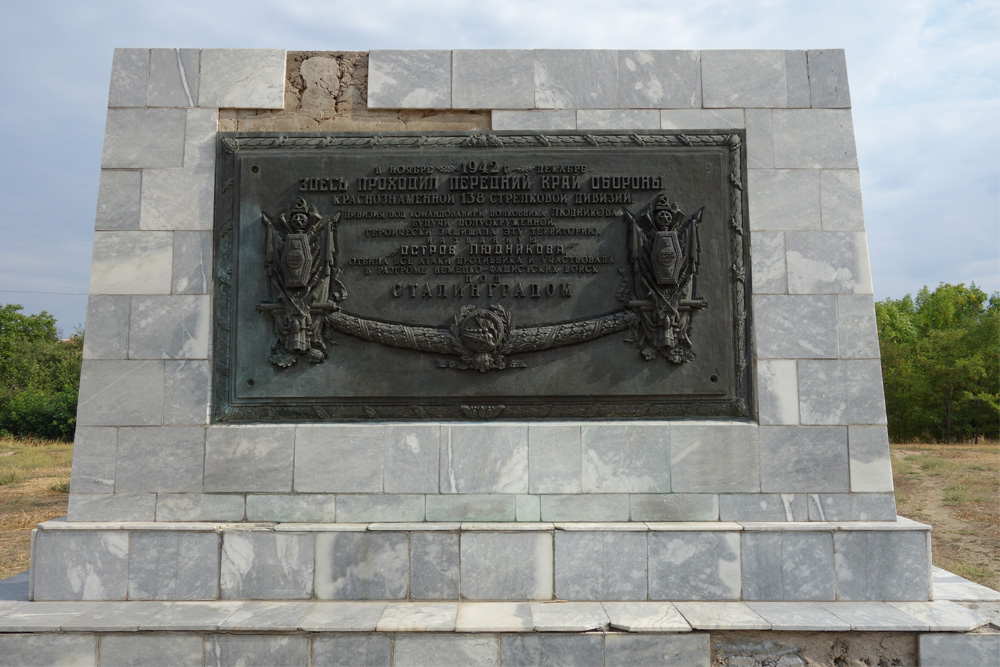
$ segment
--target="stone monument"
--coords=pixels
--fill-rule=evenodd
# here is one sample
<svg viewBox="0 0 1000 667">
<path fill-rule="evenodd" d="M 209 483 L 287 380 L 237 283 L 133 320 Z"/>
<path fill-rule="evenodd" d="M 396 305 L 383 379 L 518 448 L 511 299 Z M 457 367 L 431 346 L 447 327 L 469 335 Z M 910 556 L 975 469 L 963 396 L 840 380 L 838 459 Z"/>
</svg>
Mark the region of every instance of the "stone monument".
<svg viewBox="0 0 1000 667">
<path fill-rule="evenodd" d="M 301 664 L 341 655 L 393 655 L 397 664 L 447 651 L 489 664 L 530 664 L 557 653 L 610 664 L 670 654 L 705 663 L 716 630 L 926 630 L 932 627 L 881 601 L 920 606 L 931 598 L 929 527 L 895 516 L 869 264 L 844 56 L 842 51 L 374 51 L 370 53 L 123 49 L 115 52 L 100 184 L 69 516 L 37 527 L 32 539 L 31 596 L 34 601 L 175 601 L 132 629 L 187 630 L 185 650 L 227 662 L 253 650 Z M 283 601 L 284 626 L 254 624 L 254 601 Z M 202 601 L 209 621 L 171 624 L 163 619 L 186 608 L 178 601 Z M 155 646 L 161 635 L 137 633 L 131 650 Z M 865 623 L 871 608 L 908 617 Z M 115 646 L 97 624 L 89 640 Z"/>
</svg>

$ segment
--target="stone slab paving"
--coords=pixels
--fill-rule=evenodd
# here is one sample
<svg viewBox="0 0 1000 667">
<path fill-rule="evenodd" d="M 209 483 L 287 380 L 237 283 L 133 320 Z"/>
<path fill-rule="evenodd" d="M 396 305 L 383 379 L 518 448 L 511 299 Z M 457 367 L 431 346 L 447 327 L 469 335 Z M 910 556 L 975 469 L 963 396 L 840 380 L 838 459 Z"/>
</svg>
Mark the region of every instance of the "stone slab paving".
<svg viewBox="0 0 1000 667">
<path fill-rule="evenodd" d="M 771 624 L 751 609 L 746 603 L 738 602 L 676 602 L 676 607 L 695 630 L 771 630 Z"/>
<path fill-rule="evenodd" d="M 603 605 L 610 621 L 611 628 L 631 632 L 691 632 L 691 627 L 673 604 L 666 602 L 604 602 Z"/>
<path fill-rule="evenodd" d="M 600 602 L 545 602 L 531 604 L 531 611 L 535 630 L 539 632 L 583 632 L 607 628 L 609 624 L 609 618 Z"/>
<path fill-rule="evenodd" d="M 529 632 L 534 628 L 530 604 L 525 602 L 483 602 L 479 603 L 460 603 L 455 628 L 459 632 Z"/>
</svg>

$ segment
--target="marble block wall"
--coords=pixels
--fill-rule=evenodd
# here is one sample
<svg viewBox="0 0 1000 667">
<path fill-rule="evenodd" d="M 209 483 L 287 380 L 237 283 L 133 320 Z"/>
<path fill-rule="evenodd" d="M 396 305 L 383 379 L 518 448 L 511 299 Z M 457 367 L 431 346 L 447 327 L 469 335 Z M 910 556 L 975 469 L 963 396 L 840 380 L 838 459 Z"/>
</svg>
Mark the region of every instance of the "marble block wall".
<svg viewBox="0 0 1000 667">
<path fill-rule="evenodd" d="M 844 53 L 840 51 L 372 51 L 367 58 L 367 109 L 433 113 L 473 110 L 496 130 L 731 130 L 746 133 L 757 404 L 753 421 L 300 424 L 214 425 L 209 422 L 212 314 L 215 139 L 220 120 L 267 113 L 268 130 L 300 130 L 288 62 L 304 71 L 311 58 L 325 61 L 311 70 L 336 69 L 336 56 L 267 50 L 119 49 L 114 54 L 97 214 L 69 511 L 69 521 L 838 521 L 895 519 L 875 318 Z M 351 119 L 355 129 L 384 130 L 360 114 Z M 335 120 L 342 107 L 333 99 L 323 113 Z"/>
</svg>

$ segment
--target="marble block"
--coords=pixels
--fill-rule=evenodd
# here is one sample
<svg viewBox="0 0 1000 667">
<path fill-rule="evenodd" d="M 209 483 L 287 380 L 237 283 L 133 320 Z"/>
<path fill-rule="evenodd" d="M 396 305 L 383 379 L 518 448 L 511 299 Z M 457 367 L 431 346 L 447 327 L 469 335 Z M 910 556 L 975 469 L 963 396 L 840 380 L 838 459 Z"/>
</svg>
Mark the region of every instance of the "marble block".
<svg viewBox="0 0 1000 667">
<path fill-rule="evenodd" d="M 445 50 L 373 50 L 369 52 L 368 108 L 435 109 L 447 109 L 452 107 L 452 52 Z"/>
<path fill-rule="evenodd" d="M 918 641 L 919 664 L 923 667 L 952 667 L 959 664 L 969 667 L 994 667 L 1000 660 L 1000 634 L 986 634 L 978 635 L 934 633 L 920 634 Z"/>
<path fill-rule="evenodd" d="M 783 494 L 720 494 L 719 499 L 719 520 L 724 521 L 749 522 L 802 522 L 808 520 L 807 496 L 803 494 Z"/>
<path fill-rule="evenodd" d="M 649 554 L 648 558 L 649 578 L 649 596 L 651 600 L 739 600 L 741 593 L 740 539 L 738 532 L 655 532 L 649 534 Z"/>
<path fill-rule="evenodd" d="M 33 666 L 62 665 L 70 667 L 92 667 L 95 663 L 97 639 L 96 635 L 9 634 L 0 635 L 0 653 L 7 664 L 25 667 Z"/>
<path fill-rule="evenodd" d="M 393 654 L 395 667 L 423 667 L 429 665 L 459 664 L 474 667 L 499 666 L 499 640 L 497 634 L 467 635 L 403 635 L 396 637 Z"/>
<path fill-rule="evenodd" d="M 623 630 L 630 632 L 691 632 L 690 626 L 673 604 L 666 602 L 604 602 L 603 606 L 609 618 L 611 628 Z"/>
<path fill-rule="evenodd" d="M 743 586 L 742 597 L 747 600 L 834 600 L 836 595 L 834 571 L 833 542 L 831 534 L 826 532 L 802 532 L 770 533 L 744 532 L 741 537 L 741 550 Z"/>
<path fill-rule="evenodd" d="M 239 427 L 216 427 L 208 427 L 206 435 L 204 490 L 210 492 L 216 491 L 245 492 L 249 491 L 266 492 L 292 491 L 292 472 L 294 448 L 294 426 L 262 426 L 251 429 Z"/>
<path fill-rule="evenodd" d="M 811 101 L 809 72 L 807 60 L 807 52 L 800 50 L 786 50 L 785 55 L 785 67 L 786 89 L 788 100 L 786 105 L 790 108 L 808 108 L 812 106 Z"/>
<path fill-rule="evenodd" d="M 622 129 L 639 130 L 659 130 L 661 125 L 660 111 L 652 109 L 582 109 L 577 112 L 577 128 L 583 130 L 618 130 Z"/>
<path fill-rule="evenodd" d="M 299 629 L 308 632 L 328 632 L 339 631 L 357 633 L 363 632 L 368 633 L 373 632 L 387 605 L 383 602 L 325 603 L 320 601 L 298 624 Z"/>
<path fill-rule="evenodd" d="M 671 426 L 671 491 L 695 493 L 708 492 L 755 492 L 760 491 L 758 429 L 755 424 L 714 424 L 676 423 Z M 720 461 L 726 461 L 726 466 L 719 466 Z"/>
<path fill-rule="evenodd" d="M 141 170 L 123 170 L 101 169 L 95 225 L 95 231 L 118 231 L 139 230 L 139 224 L 141 193 Z"/>
<path fill-rule="evenodd" d="M 128 545 L 129 538 L 127 533 L 120 531 L 75 531 L 59 532 L 42 530 L 35 535 L 32 546 L 31 579 L 33 600 L 125 600 L 127 591 Z"/>
<path fill-rule="evenodd" d="M 128 599 L 133 600 L 213 600 L 219 598 L 219 572 L 220 534 L 213 532 L 208 533 L 160 531 L 156 532 L 136 532 L 129 538 Z"/>
<path fill-rule="evenodd" d="M 789 294 L 872 294 L 873 290 L 866 237 L 863 232 L 789 232 L 785 236 Z"/>
<path fill-rule="evenodd" d="M 542 665 L 572 665 L 580 667 L 604 667 L 604 637 L 600 634 L 532 633 L 534 634 L 505 634 L 500 636 L 500 654 L 504 667 L 536 667 Z"/>
<path fill-rule="evenodd" d="M 106 232 L 95 231 L 90 283 L 90 294 L 169 294 L 171 287 L 173 240 L 171 232 L 110 231 Z"/>
<path fill-rule="evenodd" d="M 701 72 L 700 51 L 619 50 L 618 55 L 618 67 L 619 105 L 623 108 L 701 108 Z"/>
<path fill-rule="evenodd" d="M 695 630 L 767 630 L 772 629 L 770 623 L 752 610 L 745 602 L 678 602 L 674 605 Z"/>
<path fill-rule="evenodd" d="M 488 424 L 457 424 L 451 426 L 442 444 L 440 467 L 441 493 L 528 493 L 528 425 Z"/>
<path fill-rule="evenodd" d="M 164 390 L 163 420 L 165 424 L 176 425 L 204 425 L 208 422 L 209 392 L 211 381 L 211 366 L 208 360 L 166 360 L 164 364 Z"/>
<path fill-rule="evenodd" d="M 567 50 L 535 50 L 535 107 L 540 108 L 563 109 L 607 109 L 618 108 L 617 52 L 608 50 Z"/>
<path fill-rule="evenodd" d="M 787 290 L 787 275 L 785 259 L 785 245 L 783 232 L 771 232 L 759 231 L 751 234 L 753 287 L 755 294 L 784 294 Z"/>
<path fill-rule="evenodd" d="M 139 631 L 146 631 L 153 630 L 167 632 L 196 631 L 204 631 L 206 627 L 215 628 L 245 603 L 241 601 L 195 602 L 181 602 L 173 602 L 161 612 L 139 626 Z"/>
<path fill-rule="evenodd" d="M 202 634 L 188 633 L 184 634 L 172 633 L 151 634 L 108 634 L 100 636 L 100 665 L 148 665 L 151 658 L 165 665 L 199 664 L 204 660 L 203 651 L 204 638 Z"/>
<path fill-rule="evenodd" d="M 149 78 L 147 92 L 147 104 L 151 107 L 194 107 L 198 98 L 200 53 L 198 49 L 156 48 L 150 50 L 149 61 Z"/>
<path fill-rule="evenodd" d="M 606 494 L 583 494 L 545 495 L 541 496 L 541 517 L 543 521 L 577 522 L 582 521 L 627 521 L 629 514 L 629 497 L 625 494 Z"/>
<path fill-rule="evenodd" d="M 887 604 L 880 602 L 859 603 L 855 602 L 819 602 L 820 606 L 851 625 L 851 630 L 858 632 L 917 632 L 927 630 L 927 624 Z"/>
<path fill-rule="evenodd" d="M 668 130 L 720 130 L 744 128 L 746 124 L 746 118 L 743 109 L 664 109 L 660 111 L 661 123 L 661 129 Z"/>
<path fill-rule="evenodd" d="M 820 175 L 820 186 L 822 221 L 823 231 L 865 231 L 859 170 L 853 169 L 837 169 L 835 170 L 821 170 Z"/>
<path fill-rule="evenodd" d="M 388 604 L 380 619 L 376 628 L 380 632 L 449 632 L 454 630 L 457 616 L 458 604 L 454 602 L 441 602 L 423 603 L 401 602 Z"/>
<path fill-rule="evenodd" d="M 218 494 L 180 493 L 174 494 L 158 493 L 156 501 L 156 521 L 243 521 L 245 514 L 245 496 L 241 494 Z"/>
<path fill-rule="evenodd" d="M 897 517 L 894 497 L 893 493 L 842 493 L 840 494 L 810 494 L 809 499 L 809 521 L 895 521 Z"/>
<path fill-rule="evenodd" d="M 600 602 L 568 602 L 558 601 L 552 602 L 531 603 L 531 610 L 534 628 L 536 632 L 583 632 L 608 628 L 609 620 Z"/>
<path fill-rule="evenodd" d="M 384 427 L 380 425 L 350 426 L 310 426 L 296 426 L 294 470 L 294 490 L 299 492 L 377 493 L 382 491 L 384 447 Z"/>
<path fill-rule="evenodd" d="M 198 232 L 178 231 L 173 236 L 172 290 L 174 294 L 207 294 L 211 286 L 212 256 L 212 234 L 208 232 Z"/>
<path fill-rule="evenodd" d="M 760 295 L 753 298 L 758 358 L 765 359 L 837 358 L 838 352 L 837 329 L 830 324 L 836 321 L 836 297 L 829 295 Z"/>
<path fill-rule="evenodd" d="M 540 497 L 531 495 L 517 495 L 515 502 L 515 521 L 537 522 L 541 520 L 541 510 Z"/>
<path fill-rule="evenodd" d="M 773 135 L 771 109 L 747 109 L 745 113 L 746 129 L 747 165 L 749 169 L 774 169 Z"/>
<path fill-rule="evenodd" d="M 638 636 L 619 634 L 607 634 L 605 640 L 605 665 L 683 665 L 689 667 L 709 667 L 711 654 L 709 636 L 706 632 L 686 635 L 665 634 L 653 636 Z"/>
<path fill-rule="evenodd" d="M 219 126 L 219 111 L 215 109 L 192 108 L 187 110 L 184 151 L 184 167 L 214 173 L 215 163 L 216 134 Z"/>
<path fill-rule="evenodd" d="M 851 492 L 893 492 L 893 483 L 886 426 L 874 426 L 848 425 L 848 439 L 851 487 Z"/>
<path fill-rule="evenodd" d="M 666 425 L 624 425 L 597 424 L 582 426 L 583 463 L 582 486 L 584 493 L 662 493 L 670 491 L 671 449 L 670 428 Z"/>
<path fill-rule="evenodd" d="M 799 406 L 797 364 L 795 360 L 777 359 L 762 359 L 757 362 L 758 414 L 760 425 L 797 425 L 799 421 Z"/>
<path fill-rule="evenodd" d="M 555 598 L 569 600 L 645 600 L 647 596 L 647 577 L 646 566 L 647 554 L 646 533 L 594 532 L 572 532 L 556 531 L 555 536 Z"/>
<path fill-rule="evenodd" d="M 142 168 L 169 168 L 182 166 L 184 154 L 184 138 L 186 114 L 183 109 L 149 108 L 109 108 L 107 116 L 101 166 L 105 168 L 133 169 Z"/>
<path fill-rule="evenodd" d="M 781 631 L 814 632 L 828 632 L 835 631 L 844 632 L 852 630 L 850 624 L 836 616 L 817 604 L 805 602 L 747 602 L 748 607 L 771 624 L 772 630 Z"/>
<path fill-rule="evenodd" d="M 119 429 L 118 456 L 115 491 L 120 492 L 198 492 L 202 490 L 203 468 L 205 445 L 205 428 L 191 426 L 153 428 L 131 427 Z"/>
<path fill-rule="evenodd" d="M 74 440 L 71 479 L 71 492 L 75 494 L 96 493 L 113 493 L 114 486 L 117 452 L 117 429 L 108 427 L 79 427 L 76 431 Z"/>
<path fill-rule="evenodd" d="M 195 169 L 147 169 L 143 171 L 139 229 L 144 230 L 173 230 L 212 231 L 215 187 L 213 172 L 203 168 Z"/>
<path fill-rule="evenodd" d="M 372 600 L 405 599 L 407 595 L 409 574 L 408 537 L 406 533 L 387 532 L 354 533 L 346 532 L 316 534 L 316 574 L 315 589 L 317 598 L 331 600 Z"/>
<path fill-rule="evenodd" d="M 149 73 L 150 50 L 134 48 L 116 48 L 113 55 L 108 103 L 108 107 L 145 107 L 147 102 L 147 84 Z"/>
<path fill-rule="evenodd" d="M 786 107 L 788 100 L 785 73 L 785 55 L 783 51 L 773 50 L 705 50 L 701 52 L 703 106 L 707 108 L 718 107 Z"/>
<path fill-rule="evenodd" d="M 668 494 L 633 494 L 629 497 L 631 521 L 650 521 L 663 522 L 686 521 L 716 521 L 719 517 L 719 496 L 715 494 L 685 494 L 672 493 Z"/>
<path fill-rule="evenodd" d="M 930 592 L 928 569 L 929 563 L 928 535 L 924 532 L 872 531 L 835 532 L 834 541 L 838 600 L 865 601 L 891 600 L 900 601 L 928 600 Z"/>
<path fill-rule="evenodd" d="M 750 214 L 750 226 L 752 231 L 771 231 L 820 230 L 822 222 L 821 216 L 819 172 L 814 170 L 790 169 L 753 169 L 748 171 L 748 182 Z"/>
<path fill-rule="evenodd" d="M 459 549 L 459 534 L 455 532 L 437 532 L 415 531 L 410 535 L 410 598 L 417 600 L 454 600 L 459 598 L 460 576 Z"/>
<path fill-rule="evenodd" d="M 973 610 L 951 601 L 943 600 L 933 601 L 891 602 L 887 603 L 893 607 L 928 624 L 930 628 L 939 631 L 967 632 L 983 626 L 990 622 L 986 617 Z"/>
<path fill-rule="evenodd" d="M 290 632 L 296 630 L 301 622 L 315 607 L 316 602 L 247 602 L 220 624 L 219 629 L 233 631 L 277 631 Z"/>
<path fill-rule="evenodd" d="M 391 656 L 391 636 L 386 634 L 336 633 L 324 633 L 312 637 L 312 652 L 313 664 L 334 667 L 358 667 L 359 665 L 383 667 L 389 667 Z"/>
<path fill-rule="evenodd" d="M 463 600 L 528 600 L 551 599 L 553 594 L 553 554 L 552 535 L 548 533 L 520 532 L 474 532 L 463 534 L 461 540 L 461 588 Z"/>
<path fill-rule="evenodd" d="M 98 607 L 101 603 L 87 602 L 58 602 L 18 601 L 0 610 L 0 620 L 4 633 L 19 632 L 59 632 L 63 626 Z"/>
<path fill-rule="evenodd" d="M 84 359 L 125 359 L 128 355 L 129 322 L 131 303 L 131 297 L 124 295 L 104 296 L 96 295 L 89 297 L 87 308 L 86 334 L 84 340 L 83 355 Z"/>
<path fill-rule="evenodd" d="M 513 111 L 497 110 L 492 112 L 492 129 L 497 130 L 571 130 L 576 129 L 576 110 L 563 110 L 547 110 Z"/>
<path fill-rule="evenodd" d="M 129 358 L 134 359 L 207 359 L 211 337 L 211 307 L 209 295 L 179 295 L 157 296 L 133 296 L 130 317 Z"/>
<path fill-rule="evenodd" d="M 775 167 L 794 169 L 857 169 L 857 157 L 851 112 L 846 109 L 775 109 L 772 113 L 772 123 L 774 138 Z"/>
<path fill-rule="evenodd" d="M 847 427 L 839 426 L 818 427 L 800 426 L 761 426 L 760 431 L 761 465 L 761 488 L 766 493 L 848 492 L 849 487 Z"/>
<path fill-rule="evenodd" d="M 798 365 L 800 408 L 800 416 L 803 424 L 886 424 L 886 418 L 880 361 L 874 360 L 801 360 Z"/>
<path fill-rule="evenodd" d="M 463 602 L 459 604 L 456 625 L 456 632 L 530 632 L 534 627 L 529 603 L 521 602 Z"/>
<path fill-rule="evenodd" d="M 851 104 L 847 73 L 845 53 L 842 49 L 832 49 L 828 50 L 811 50 L 807 52 L 808 58 L 808 71 L 812 108 L 850 108 Z"/>
<path fill-rule="evenodd" d="M 873 296 L 869 295 L 838 295 L 837 300 L 839 342 L 840 346 L 840 359 L 878 359 L 880 355 Z"/>
<path fill-rule="evenodd" d="M 157 495 L 152 493 L 138 494 L 122 493 L 110 494 L 89 494 L 72 492 L 72 481 L 68 512 L 68 521 L 154 521 Z"/>
<path fill-rule="evenodd" d="M 271 667 L 295 667 L 308 664 L 309 658 L 309 638 L 304 635 L 279 635 L 275 634 L 257 635 L 235 634 L 218 634 L 205 637 L 205 663 L 212 665 L 267 665 Z"/>
<path fill-rule="evenodd" d="M 203 107 L 254 109 L 282 109 L 284 102 L 285 74 L 285 51 L 277 49 L 205 49 L 201 51 L 200 82 L 198 97 L 198 106 Z"/>
<path fill-rule="evenodd" d="M 334 522 L 336 515 L 336 496 L 329 494 L 246 494 L 246 521 L 307 522 Z"/>
<path fill-rule="evenodd" d="M 454 50 L 452 54 L 452 107 L 458 109 L 532 109 L 534 105 L 534 52 L 530 50 Z"/>
<path fill-rule="evenodd" d="M 337 501 L 337 522 L 376 522 L 423 521 L 425 517 L 425 496 L 416 494 L 339 494 Z"/>
<path fill-rule="evenodd" d="M 516 499 L 522 497 L 509 494 L 456 494 L 452 495 L 426 495 L 426 521 L 514 521 L 516 517 Z"/>
<path fill-rule="evenodd" d="M 528 425 L 529 485 L 531 493 L 579 493 L 581 489 L 582 468 L 581 429 L 580 425 L 538 423 Z"/>
<path fill-rule="evenodd" d="M 311 598 L 313 590 L 314 553 L 314 535 L 306 533 L 272 533 L 227 531 L 223 535 L 221 567 L 221 594 L 223 598 L 240 599 L 296 599 Z M 324 536 L 315 536 L 317 542 Z"/>
<path fill-rule="evenodd" d="M 386 493 L 436 493 L 439 488 L 439 463 L 441 432 L 441 427 L 437 425 L 406 424 L 406 425 L 388 425 L 385 429 L 385 457 L 384 488 Z"/>
</svg>

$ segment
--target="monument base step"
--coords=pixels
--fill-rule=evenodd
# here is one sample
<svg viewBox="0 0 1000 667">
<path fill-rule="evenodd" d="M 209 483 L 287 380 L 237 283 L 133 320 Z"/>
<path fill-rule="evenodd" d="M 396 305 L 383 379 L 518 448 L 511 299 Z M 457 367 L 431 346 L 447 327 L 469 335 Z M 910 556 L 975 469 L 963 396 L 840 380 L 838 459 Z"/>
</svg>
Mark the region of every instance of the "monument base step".
<svg viewBox="0 0 1000 667">
<path fill-rule="evenodd" d="M 687 601 L 927 601 L 930 597 L 930 527 L 900 517 L 893 522 L 517 523 L 232 524 L 151 522 L 99 523 L 52 521 L 40 524 L 33 534 L 31 592 L 32 600 L 395 600 L 430 601 L 550 600 Z"/>
</svg>

